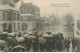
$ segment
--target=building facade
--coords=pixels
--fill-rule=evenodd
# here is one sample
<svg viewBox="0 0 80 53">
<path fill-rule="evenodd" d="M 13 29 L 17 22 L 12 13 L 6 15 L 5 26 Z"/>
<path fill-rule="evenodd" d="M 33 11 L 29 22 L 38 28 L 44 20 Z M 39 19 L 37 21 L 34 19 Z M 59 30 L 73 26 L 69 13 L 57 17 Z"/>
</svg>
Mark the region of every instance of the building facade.
<svg viewBox="0 0 80 53">
<path fill-rule="evenodd" d="M 15 5 L 14 0 L 0 0 L 0 8 L 1 6 L 0 11 L 0 33 L 5 32 L 14 32 L 23 31 L 36 28 L 37 24 L 36 26 L 36 18 L 39 17 L 40 17 L 40 8 L 35 5 L 34 5 L 31 3 L 25 3 L 23 2 L 20 8 L 20 12 L 19 10 L 15 8 Z"/>
<path fill-rule="evenodd" d="M 6 32 L 4 31 L 9 32 L 13 32 L 20 31 L 21 30 L 21 26 L 22 26 L 21 24 L 21 20 L 20 11 L 15 8 L 14 0 L 6 0 L 8 1 L 4 0 L 0 0 L 0 8 L 1 6 L 0 11 L 0 34 L 2 32 Z"/>
<path fill-rule="evenodd" d="M 21 15 L 23 19 L 22 24 L 23 27 L 22 28 L 23 30 L 27 30 L 34 29 L 37 27 L 36 22 L 36 18 L 39 17 L 40 17 L 40 8 L 35 5 L 34 5 L 31 3 L 24 3 L 22 0 L 22 3 L 20 7 L 20 10 L 22 15 Z"/>
<path fill-rule="evenodd" d="M 32 3 L 24 3 L 22 0 L 22 3 L 20 7 L 21 14 L 31 14 L 35 16 L 36 17 L 40 17 L 40 8 L 35 5 Z"/>
<path fill-rule="evenodd" d="M 33 15 L 31 14 L 21 14 L 22 18 L 22 29 L 23 31 L 33 29 L 36 27 L 36 23 L 35 22 L 33 18 L 32 20 Z"/>
</svg>

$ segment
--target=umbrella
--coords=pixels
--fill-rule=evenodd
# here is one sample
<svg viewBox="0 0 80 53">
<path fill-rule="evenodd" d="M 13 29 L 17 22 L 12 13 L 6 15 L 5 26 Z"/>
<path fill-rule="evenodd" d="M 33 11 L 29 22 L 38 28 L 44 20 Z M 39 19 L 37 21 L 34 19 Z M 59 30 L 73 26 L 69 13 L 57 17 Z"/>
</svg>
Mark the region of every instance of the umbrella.
<svg viewBox="0 0 80 53">
<path fill-rule="evenodd" d="M 19 31 L 18 34 L 19 35 L 21 36 L 25 33 L 23 31 Z"/>
<path fill-rule="evenodd" d="M 0 44 L 5 44 L 6 42 L 4 40 L 0 40 Z"/>
<path fill-rule="evenodd" d="M 29 34 L 33 34 L 34 33 L 30 31 L 26 32 Z"/>
<path fill-rule="evenodd" d="M 25 30 L 23 34 L 28 34 Z"/>
<path fill-rule="evenodd" d="M 33 32 L 28 30 L 27 30 L 23 33 L 26 34 L 31 34 Z"/>
<path fill-rule="evenodd" d="M 60 35 L 64 35 L 62 33 L 58 33 Z"/>
<path fill-rule="evenodd" d="M 21 37 L 17 38 L 18 43 L 19 42 L 22 42 L 26 40 L 22 37 Z"/>
<path fill-rule="evenodd" d="M 7 39 L 6 39 L 9 44 L 11 44 L 15 43 L 15 39 L 12 37 L 7 37 Z"/>
<path fill-rule="evenodd" d="M 45 34 L 41 31 L 38 31 L 38 35 Z"/>
<path fill-rule="evenodd" d="M 43 34 L 45 35 L 43 35 L 41 36 L 47 38 L 50 37 L 48 34 Z"/>
<path fill-rule="evenodd" d="M 72 40 L 79 40 L 79 38 L 77 37 L 72 37 Z"/>
<path fill-rule="evenodd" d="M 9 40 L 14 38 L 10 37 L 7 37 L 8 40 L 9 38 Z"/>
<path fill-rule="evenodd" d="M 5 40 L 10 41 L 12 42 L 14 39 L 11 37 L 7 37 L 8 38 Z"/>
<path fill-rule="evenodd" d="M 6 40 L 7 34 L 7 32 L 4 32 L 2 33 L 0 38 L 3 40 Z"/>
<path fill-rule="evenodd" d="M 18 35 L 18 32 L 11 32 L 15 35 Z"/>
<path fill-rule="evenodd" d="M 17 40 L 15 38 L 11 37 L 7 37 L 7 40 L 6 38 L 8 45 L 12 45 L 11 46 L 15 44 L 17 44 Z"/>
<path fill-rule="evenodd" d="M 46 41 L 47 40 L 42 37 L 39 37 L 39 43 L 44 44 L 45 44 Z"/>
<path fill-rule="evenodd" d="M 22 31 L 18 31 L 18 35 L 21 35 L 22 36 L 24 32 Z"/>
<path fill-rule="evenodd" d="M 23 46 L 19 45 L 16 46 L 11 49 L 15 52 L 21 52 L 19 51 L 23 52 L 21 51 L 25 52 L 25 48 Z"/>
<path fill-rule="evenodd" d="M 9 38 L 10 37 L 13 37 L 15 35 L 12 33 L 8 33 Z"/>
<path fill-rule="evenodd" d="M 52 34 L 51 32 L 47 32 L 45 33 Z"/>
<path fill-rule="evenodd" d="M 23 31 L 18 31 L 19 33 L 23 33 Z"/>
<path fill-rule="evenodd" d="M 0 40 L 0 46 L 2 46 L 7 43 L 3 40 Z"/>
<path fill-rule="evenodd" d="M 50 37 L 53 37 L 53 34 L 50 34 Z"/>
<path fill-rule="evenodd" d="M 27 38 L 29 39 L 35 39 L 36 37 L 32 35 Z"/>
<path fill-rule="evenodd" d="M 53 35 L 56 39 L 60 37 L 60 35 L 58 34 L 53 34 Z"/>
<path fill-rule="evenodd" d="M 25 49 L 23 46 L 19 45 L 16 46 L 11 49 L 21 48 Z"/>
<path fill-rule="evenodd" d="M 7 34 L 9 32 L 4 32 L 1 34 Z"/>
<path fill-rule="evenodd" d="M 56 36 L 58 34 L 53 34 L 53 36 Z"/>
<path fill-rule="evenodd" d="M 27 37 L 30 35 L 26 34 L 22 36 L 25 38 L 29 38 Z"/>
</svg>

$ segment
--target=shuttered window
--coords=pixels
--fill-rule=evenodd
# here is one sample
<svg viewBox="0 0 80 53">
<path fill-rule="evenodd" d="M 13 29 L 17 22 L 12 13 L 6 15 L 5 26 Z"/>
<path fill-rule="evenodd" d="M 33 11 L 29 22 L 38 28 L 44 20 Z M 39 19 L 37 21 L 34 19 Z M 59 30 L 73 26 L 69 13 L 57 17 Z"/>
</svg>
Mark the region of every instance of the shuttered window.
<svg viewBox="0 0 80 53">
<path fill-rule="evenodd" d="M 7 11 L 7 20 L 11 20 L 11 17 L 9 16 L 11 16 L 9 11 L 8 13 Z"/>
<path fill-rule="evenodd" d="M 3 12 L 3 20 L 7 20 L 7 12 Z"/>
<path fill-rule="evenodd" d="M 16 15 L 17 14 L 13 13 L 13 20 L 16 20 Z"/>
</svg>

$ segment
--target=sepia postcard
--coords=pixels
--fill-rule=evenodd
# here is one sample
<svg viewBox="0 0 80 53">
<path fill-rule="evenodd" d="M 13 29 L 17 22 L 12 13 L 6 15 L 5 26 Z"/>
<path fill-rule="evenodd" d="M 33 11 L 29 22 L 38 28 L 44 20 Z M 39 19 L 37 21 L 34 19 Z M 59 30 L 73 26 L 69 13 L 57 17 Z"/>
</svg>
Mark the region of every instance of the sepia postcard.
<svg viewBox="0 0 80 53">
<path fill-rule="evenodd" d="M 80 52 L 80 0 L 0 0 L 0 52 Z"/>
</svg>

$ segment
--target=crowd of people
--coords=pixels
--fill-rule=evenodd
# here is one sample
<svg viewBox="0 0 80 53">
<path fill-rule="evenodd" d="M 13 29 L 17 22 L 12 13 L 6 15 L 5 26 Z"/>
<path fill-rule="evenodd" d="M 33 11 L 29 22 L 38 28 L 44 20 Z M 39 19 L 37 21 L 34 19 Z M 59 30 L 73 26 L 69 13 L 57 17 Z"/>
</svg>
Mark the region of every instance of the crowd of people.
<svg viewBox="0 0 80 53">
<path fill-rule="evenodd" d="M 35 52 L 52 52 L 53 51 L 54 52 L 59 51 L 59 52 L 65 49 L 68 51 L 66 52 L 69 52 L 70 44 L 72 41 L 73 49 L 75 49 L 75 46 L 78 44 L 76 44 L 74 39 L 70 40 L 72 39 L 68 37 L 64 38 L 64 35 L 61 33 L 53 34 L 50 32 L 46 32 L 45 34 L 41 34 L 37 33 L 40 31 L 37 31 L 33 33 L 32 32 L 28 32 L 21 34 L 23 33 L 16 34 L 4 32 L 1 34 L 0 35 L 0 51 L 7 52 L 30 52 L 30 51 L 32 47 L 32 51 Z M 8 49 L 5 49 L 6 48 Z"/>
</svg>

